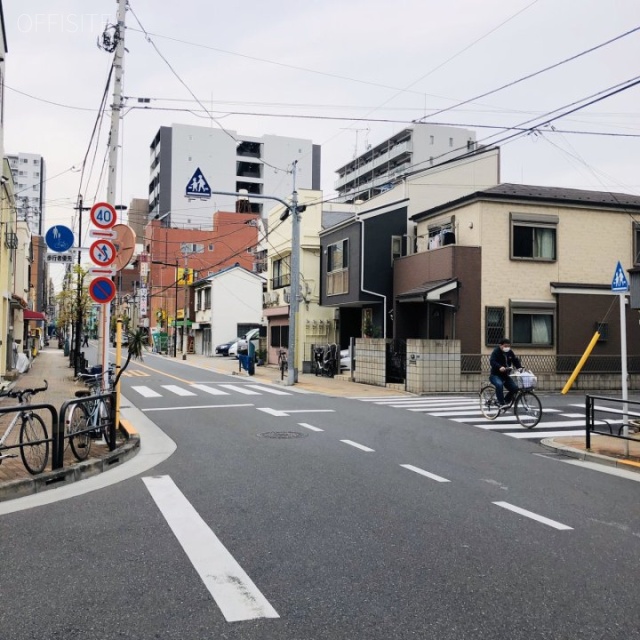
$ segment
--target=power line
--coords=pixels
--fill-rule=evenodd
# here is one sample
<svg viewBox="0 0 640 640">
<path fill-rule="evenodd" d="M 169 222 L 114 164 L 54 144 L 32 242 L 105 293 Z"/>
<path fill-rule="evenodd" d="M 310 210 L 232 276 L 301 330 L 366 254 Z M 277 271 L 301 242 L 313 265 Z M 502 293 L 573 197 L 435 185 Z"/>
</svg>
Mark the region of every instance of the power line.
<svg viewBox="0 0 640 640">
<path fill-rule="evenodd" d="M 497 88 L 460 102 L 450 106 L 436 111 L 415 121 L 416 122 L 421 122 L 428 118 L 431 118 L 435 116 L 494 94 L 505 89 L 513 86 L 568 63 L 622 39 L 640 30 L 640 25 L 634 28 L 606 41 L 546 67 L 505 84 Z"/>
</svg>

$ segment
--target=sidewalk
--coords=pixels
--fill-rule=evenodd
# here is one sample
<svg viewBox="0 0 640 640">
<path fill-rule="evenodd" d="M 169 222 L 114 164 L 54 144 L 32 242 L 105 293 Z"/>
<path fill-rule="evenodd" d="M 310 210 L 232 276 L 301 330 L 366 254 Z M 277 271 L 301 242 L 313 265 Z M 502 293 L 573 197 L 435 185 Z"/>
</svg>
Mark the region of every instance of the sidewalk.
<svg viewBox="0 0 640 640">
<path fill-rule="evenodd" d="M 137 452 L 141 444 L 137 437 L 127 438 L 124 433 L 119 433 L 117 451 L 111 452 L 99 441 L 92 441 L 91 456 L 79 464 L 68 449 L 65 454 L 64 462 L 65 468 L 61 471 L 46 471 L 38 476 L 31 476 L 24 467 L 20 457 L 2 460 L 0 466 L 0 501 L 19 497 L 93 475 L 110 466 L 114 461 L 121 462 Z M 49 386 L 47 391 L 36 395 L 31 402 L 35 404 L 52 404 L 58 412 L 65 401 L 75 398 L 75 392 L 86 387 L 74 380 L 68 357 L 52 343 L 38 354 L 28 372 L 21 374 L 15 384 L 16 389 L 42 386 L 46 378 Z M 542 441 L 542 446 L 568 456 L 640 472 L 640 433 L 638 440 L 629 443 L 629 456 L 624 455 L 624 441 L 603 436 L 592 435 L 592 448 L 587 452 L 584 436 L 547 439 Z M 331 377 L 318 377 L 313 374 L 300 374 L 294 390 L 301 393 L 317 393 L 332 397 L 352 397 L 356 398 L 401 396 L 414 397 L 399 385 L 387 388 L 351 382 L 348 374 Z M 280 371 L 274 366 L 255 367 L 255 376 L 249 377 L 246 371 L 239 371 L 239 361 L 234 358 L 201 356 L 189 354 L 186 360 L 188 364 L 222 374 L 233 375 L 262 384 L 284 385 L 286 381 L 280 381 Z M 0 432 L 4 432 L 11 417 L 0 417 Z M 1 398 L 0 406 L 11 406 L 16 402 L 9 398 Z M 43 417 L 49 430 L 51 422 L 50 413 L 44 412 Z M 17 427 L 9 440 L 18 437 Z M 47 469 L 51 468 L 51 450 Z"/>
<path fill-rule="evenodd" d="M 51 471 L 52 457 L 52 446 L 49 447 L 49 458 L 45 472 L 33 477 L 25 468 L 20 457 L 18 448 L 9 452 L 19 455 L 15 458 L 2 459 L 0 466 L 0 501 L 26 495 L 98 473 L 102 470 L 103 464 L 111 458 L 119 457 L 124 459 L 123 453 L 126 442 L 122 434 L 118 434 L 116 451 L 110 452 L 105 444 L 99 440 L 92 440 L 90 456 L 79 464 L 68 447 L 64 456 L 64 468 L 60 471 Z M 83 384 L 75 381 L 73 375 L 73 367 L 69 367 L 69 358 L 64 356 L 63 350 L 57 348 L 57 341 L 52 341 L 49 346 L 40 351 L 27 372 L 20 374 L 13 386 L 17 389 L 41 387 L 47 381 L 48 389 L 32 397 L 32 404 L 50 404 L 59 412 L 64 402 L 75 398 L 75 391 L 86 388 Z M 15 413 L 0 415 L 0 433 L 4 433 Z M 46 410 L 38 410 L 45 423 L 51 438 L 51 413 Z M 4 397 L 0 399 L 0 407 L 16 406 L 17 402 L 14 398 Z M 19 425 L 15 426 L 7 444 L 17 444 L 19 436 Z"/>
</svg>

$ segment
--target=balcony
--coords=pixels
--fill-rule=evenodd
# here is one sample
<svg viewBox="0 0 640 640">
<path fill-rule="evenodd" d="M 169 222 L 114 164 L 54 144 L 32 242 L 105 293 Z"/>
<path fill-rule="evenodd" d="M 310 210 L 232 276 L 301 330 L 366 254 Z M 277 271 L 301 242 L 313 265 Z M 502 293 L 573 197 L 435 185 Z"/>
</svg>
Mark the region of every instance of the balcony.
<svg viewBox="0 0 640 640">
<path fill-rule="evenodd" d="M 286 273 L 271 279 L 271 289 L 276 289 L 291 285 L 290 284 L 290 274 Z"/>
</svg>

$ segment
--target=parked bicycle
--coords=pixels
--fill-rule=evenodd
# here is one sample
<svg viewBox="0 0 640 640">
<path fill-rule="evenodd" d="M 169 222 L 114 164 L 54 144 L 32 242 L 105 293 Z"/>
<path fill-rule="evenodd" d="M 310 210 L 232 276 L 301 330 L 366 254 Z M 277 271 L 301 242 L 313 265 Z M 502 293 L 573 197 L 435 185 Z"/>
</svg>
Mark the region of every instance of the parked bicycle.
<svg viewBox="0 0 640 640">
<path fill-rule="evenodd" d="M 284 349 L 280 349 L 278 357 L 278 366 L 280 370 L 281 374 L 281 380 L 284 380 L 285 373 L 289 372 L 288 371 L 288 366 L 287 353 Z"/>
<path fill-rule="evenodd" d="M 66 424 L 67 432 L 65 436 L 74 456 L 80 461 L 85 460 L 89 455 L 94 433 L 99 437 L 103 437 L 108 446 L 112 448 L 113 441 L 112 418 L 110 409 L 104 397 L 96 397 L 91 401 L 75 404 L 71 410 Z M 108 387 L 104 391 L 102 373 L 91 374 L 82 372 L 78 377 L 87 385 L 88 389 L 76 392 L 76 397 L 87 397 L 104 395 L 110 393 L 113 384 L 114 370 L 111 366 L 108 371 Z"/>
<path fill-rule="evenodd" d="M 23 463 L 28 472 L 34 475 L 41 473 L 46 467 L 49 455 L 49 444 L 47 428 L 42 418 L 31 410 L 27 408 L 30 404 L 32 396 L 48 389 L 48 383 L 44 379 L 44 386 L 39 388 L 21 389 L 11 389 L 1 392 L 0 396 L 4 396 L 17 399 L 19 404 L 23 409 L 15 413 L 0 441 L 0 464 L 4 458 L 16 458 L 18 454 L 4 452 L 8 447 L 7 442 L 11 433 L 17 424 L 20 424 L 19 438 L 20 448 L 20 454 Z"/>
<path fill-rule="evenodd" d="M 510 402 L 506 405 L 501 406 L 497 400 L 495 388 L 491 383 L 483 386 L 480 392 L 480 409 L 485 418 L 493 420 L 513 408 L 516 419 L 525 428 L 532 429 L 539 423 L 542 415 L 542 408 L 540 400 L 533 391 L 537 382 L 537 377 L 530 371 L 523 368 L 509 375 L 517 383 L 518 389 L 512 395 Z"/>
</svg>

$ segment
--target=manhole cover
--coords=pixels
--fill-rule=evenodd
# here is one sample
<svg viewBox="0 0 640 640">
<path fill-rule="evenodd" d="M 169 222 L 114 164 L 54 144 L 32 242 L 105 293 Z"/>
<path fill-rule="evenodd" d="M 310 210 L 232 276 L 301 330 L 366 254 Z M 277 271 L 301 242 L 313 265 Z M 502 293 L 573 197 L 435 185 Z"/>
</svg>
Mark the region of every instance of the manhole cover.
<svg viewBox="0 0 640 640">
<path fill-rule="evenodd" d="M 263 438 L 282 439 L 289 439 L 307 437 L 308 434 L 292 431 L 281 431 L 277 432 L 268 432 L 257 434 L 258 436 Z"/>
</svg>

